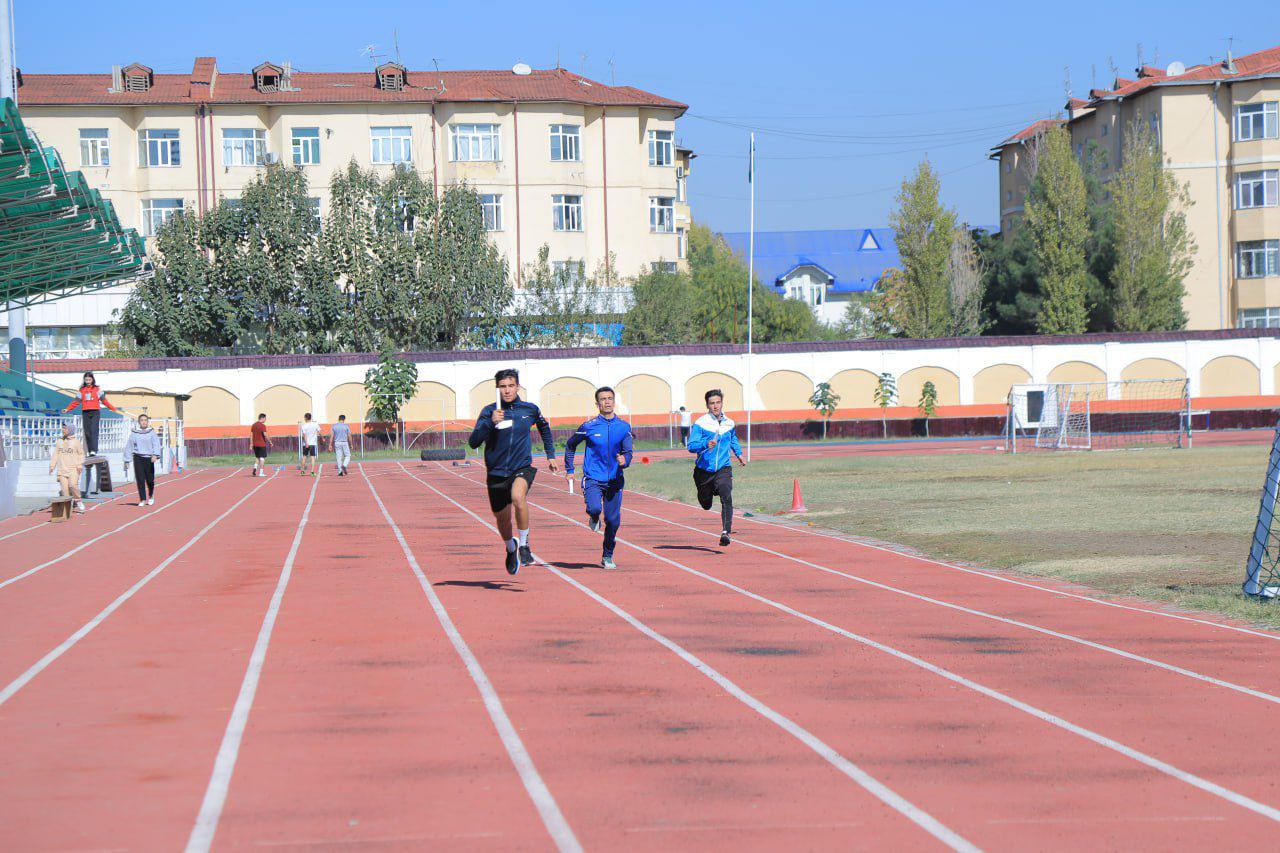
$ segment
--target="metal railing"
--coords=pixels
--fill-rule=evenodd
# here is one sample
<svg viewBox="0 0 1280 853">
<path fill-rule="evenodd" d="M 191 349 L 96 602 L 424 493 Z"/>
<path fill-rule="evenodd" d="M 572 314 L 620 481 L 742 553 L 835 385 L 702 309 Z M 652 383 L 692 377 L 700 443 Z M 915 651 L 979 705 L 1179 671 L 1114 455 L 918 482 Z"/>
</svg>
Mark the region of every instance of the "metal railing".
<svg viewBox="0 0 1280 853">
<path fill-rule="evenodd" d="M 83 440 L 81 416 L 7 416 L 0 418 L 0 439 L 3 443 L 6 459 L 19 461 L 47 460 L 53 446 L 61 436 L 63 424 L 70 424 L 75 435 Z M 98 454 L 118 453 L 122 451 L 132 425 L 128 420 L 121 418 L 100 420 Z"/>
</svg>

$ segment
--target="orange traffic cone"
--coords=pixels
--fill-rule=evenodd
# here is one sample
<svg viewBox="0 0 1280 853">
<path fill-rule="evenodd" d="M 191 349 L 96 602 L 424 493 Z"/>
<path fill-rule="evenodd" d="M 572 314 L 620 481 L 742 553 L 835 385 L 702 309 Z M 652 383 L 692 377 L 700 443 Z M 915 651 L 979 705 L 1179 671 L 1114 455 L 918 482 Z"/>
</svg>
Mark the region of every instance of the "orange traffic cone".
<svg viewBox="0 0 1280 853">
<path fill-rule="evenodd" d="M 808 512 L 804 504 L 800 486 L 797 478 L 793 478 L 793 498 L 792 505 L 789 512 L 794 513 L 799 513 Z"/>
</svg>

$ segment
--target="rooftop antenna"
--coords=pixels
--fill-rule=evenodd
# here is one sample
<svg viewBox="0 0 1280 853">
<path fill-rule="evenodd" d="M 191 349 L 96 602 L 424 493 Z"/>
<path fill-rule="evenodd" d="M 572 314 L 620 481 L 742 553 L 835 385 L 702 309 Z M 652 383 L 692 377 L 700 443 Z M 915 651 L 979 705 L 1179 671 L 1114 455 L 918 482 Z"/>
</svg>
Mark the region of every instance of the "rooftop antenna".
<svg viewBox="0 0 1280 853">
<path fill-rule="evenodd" d="M 1228 36 L 1227 39 L 1227 56 L 1224 65 L 1224 69 L 1229 73 L 1235 73 L 1236 70 L 1234 62 L 1233 49 L 1233 37 Z"/>
<path fill-rule="evenodd" d="M 438 59 L 434 58 L 432 60 L 439 79 L 439 91 L 442 93 L 446 92 L 446 87 L 442 76 L 440 73 Z"/>
<path fill-rule="evenodd" d="M 585 77 L 586 67 L 586 63 L 588 56 L 586 52 L 582 52 L 580 55 L 580 59 L 582 64 L 581 76 Z"/>
<path fill-rule="evenodd" d="M 396 63 L 402 65 L 400 52 L 398 45 L 398 31 L 393 28 L 393 41 Z"/>
<path fill-rule="evenodd" d="M 1159 67 L 1160 65 L 1159 49 L 1157 45 L 1154 52 L 1153 63 L 1153 67 Z"/>
<path fill-rule="evenodd" d="M 608 61 L 610 72 L 610 86 L 616 86 L 615 62 L 612 56 Z"/>
<path fill-rule="evenodd" d="M 555 64 L 556 70 L 561 70 L 560 49 L 557 45 L 556 52 L 556 57 Z"/>
<path fill-rule="evenodd" d="M 1069 101 L 1073 98 L 1070 70 L 1069 66 L 1064 66 L 1064 88 L 1066 97 Z"/>
<path fill-rule="evenodd" d="M 1096 64 L 1091 64 L 1091 89 L 1096 89 Z"/>
<path fill-rule="evenodd" d="M 1137 62 L 1139 68 L 1144 67 L 1144 52 L 1142 43 L 1138 42 L 1136 46 Z"/>
<path fill-rule="evenodd" d="M 377 45 L 373 44 L 368 44 L 360 51 L 361 55 L 368 57 L 375 66 L 377 65 L 378 61 L 383 55 L 377 52 Z"/>
</svg>

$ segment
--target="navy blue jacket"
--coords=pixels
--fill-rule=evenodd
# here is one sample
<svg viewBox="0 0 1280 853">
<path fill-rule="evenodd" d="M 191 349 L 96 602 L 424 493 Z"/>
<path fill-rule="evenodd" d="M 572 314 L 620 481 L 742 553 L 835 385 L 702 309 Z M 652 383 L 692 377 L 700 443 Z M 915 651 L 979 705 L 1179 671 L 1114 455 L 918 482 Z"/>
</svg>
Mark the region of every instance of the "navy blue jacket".
<svg viewBox="0 0 1280 853">
<path fill-rule="evenodd" d="M 597 416 L 583 423 L 566 444 L 564 458 L 566 473 L 571 475 L 574 471 L 574 456 L 577 445 L 585 443 L 583 467 L 585 477 L 602 482 L 608 482 L 621 475 L 622 469 L 630 465 L 633 453 L 631 427 L 626 421 L 618 417 L 608 418 Z M 620 466 L 615 457 L 620 453 L 624 456 L 625 464 Z"/>
<path fill-rule="evenodd" d="M 540 433 L 547 457 L 555 459 L 554 437 L 549 424 L 538 407 L 517 397 L 512 403 L 505 405 L 506 419 L 513 424 L 509 427 L 499 429 L 492 421 L 492 416 L 497 404 L 489 404 L 482 410 L 469 440 L 470 447 L 474 449 L 484 443 L 486 467 L 490 475 L 509 476 L 524 468 L 532 465 L 532 448 L 531 431 L 535 426 Z"/>
</svg>

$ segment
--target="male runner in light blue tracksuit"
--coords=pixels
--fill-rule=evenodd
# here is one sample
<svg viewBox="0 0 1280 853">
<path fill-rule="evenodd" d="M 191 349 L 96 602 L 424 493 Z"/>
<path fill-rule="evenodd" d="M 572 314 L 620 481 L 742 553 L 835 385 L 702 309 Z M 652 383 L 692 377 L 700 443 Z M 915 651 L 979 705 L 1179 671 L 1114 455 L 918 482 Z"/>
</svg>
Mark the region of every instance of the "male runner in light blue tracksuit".
<svg viewBox="0 0 1280 853">
<path fill-rule="evenodd" d="M 564 459 L 566 474 L 573 475 L 575 450 L 578 444 L 585 444 L 582 489 L 591 531 L 599 531 L 602 510 L 604 518 L 604 535 L 601 564 L 604 569 L 613 569 L 617 567 L 613 559 L 617 534 L 621 521 L 622 495 L 625 483 L 623 472 L 631 463 L 633 452 L 633 440 L 630 424 L 615 415 L 615 393 L 611 387 L 601 387 L 595 391 L 595 399 L 600 414 L 582 424 L 566 444 Z"/>
<path fill-rule="evenodd" d="M 704 395 L 708 412 L 693 424 L 687 446 L 688 451 L 697 455 L 693 475 L 699 502 L 704 510 L 711 510 L 713 497 L 719 495 L 721 503 L 722 528 L 719 543 L 722 547 L 730 545 L 733 513 L 732 490 L 733 485 L 731 457 L 736 457 L 741 465 L 746 465 L 741 446 L 734 430 L 735 423 L 723 413 L 723 393 L 718 389 L 711 389 Z"/>
</svg>

